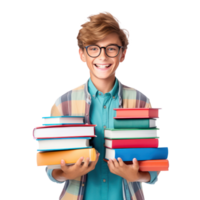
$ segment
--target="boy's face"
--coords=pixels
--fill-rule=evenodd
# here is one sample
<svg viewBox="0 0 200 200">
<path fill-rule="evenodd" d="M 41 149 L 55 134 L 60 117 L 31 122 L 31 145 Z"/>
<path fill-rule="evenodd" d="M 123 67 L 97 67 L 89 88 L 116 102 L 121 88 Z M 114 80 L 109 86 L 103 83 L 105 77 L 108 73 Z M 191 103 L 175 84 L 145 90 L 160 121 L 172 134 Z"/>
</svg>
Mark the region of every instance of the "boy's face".
<svg viewBox="0 0 200 200">
<path fill-rule="evenodd" d="M 123 61 L 125 57 L 126 52 L 126 48 L 122 53 L 122 49 L 121 48 L 119 54 L 115 57 L 114 58 L 108 57 L 105 53 L 105 49 L 101 48 L 101 53 L 98 57 L 94 58 L 90 57 L 87 53 L 85 48 L 83 52 L 80 48 L 79 51 L 80 57 L 82 61 L 87 63 L 88 69 L 89 67 L 91 79 L 93 78 L 102 79 L 108 79 L 114 76 L 115 76 L 115 72 L 118 67 L 119 63 Z M 95 44 L 93 45 L 97 45 L 100 47 L 105 47 L 109 45 L 110 44 L 115 44 L 121 46 L 122 46 L 122 44 L 120 40 L 118 35 L 116 33 L 112 33 L 108 35 L 103 39 L 99 41 Z"/>
</svg>

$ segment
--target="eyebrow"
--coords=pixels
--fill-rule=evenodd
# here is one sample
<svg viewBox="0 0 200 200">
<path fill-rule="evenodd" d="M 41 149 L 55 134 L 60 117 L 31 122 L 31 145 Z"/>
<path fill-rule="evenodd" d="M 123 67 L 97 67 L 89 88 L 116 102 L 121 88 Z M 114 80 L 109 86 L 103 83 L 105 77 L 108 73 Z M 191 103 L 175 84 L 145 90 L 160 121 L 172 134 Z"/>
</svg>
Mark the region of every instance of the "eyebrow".
<svg viewBox="0 0 200 200">
<path fill-rule="evenodd" d="M 113 43 L 111 43 L 109 44 L 105 46 L 114 45 L 120 46 L 120 45 Z M 100 45 L 94 44 L 98 46 Z"/>
</svg>

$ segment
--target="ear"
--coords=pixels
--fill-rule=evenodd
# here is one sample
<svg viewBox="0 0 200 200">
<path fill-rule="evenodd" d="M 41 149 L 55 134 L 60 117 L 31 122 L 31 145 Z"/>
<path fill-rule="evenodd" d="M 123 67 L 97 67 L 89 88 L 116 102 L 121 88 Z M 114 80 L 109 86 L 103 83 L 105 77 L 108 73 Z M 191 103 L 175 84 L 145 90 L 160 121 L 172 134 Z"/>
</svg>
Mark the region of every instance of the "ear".
<svg viewBox="0 0 200 200">
<path fill-rule="evenodd" d="M 84 50 L 80 49 L 79 50 L 80 59 L 84 62 L 86 62 L 86 58 L 84 54 Z"/>
<path fill-rule="evenodd" d="M 120 60 L 120 62 L 123 62 L 125 58 L 126 52 L 126 48 L 122 53 Z"/>
</svg>

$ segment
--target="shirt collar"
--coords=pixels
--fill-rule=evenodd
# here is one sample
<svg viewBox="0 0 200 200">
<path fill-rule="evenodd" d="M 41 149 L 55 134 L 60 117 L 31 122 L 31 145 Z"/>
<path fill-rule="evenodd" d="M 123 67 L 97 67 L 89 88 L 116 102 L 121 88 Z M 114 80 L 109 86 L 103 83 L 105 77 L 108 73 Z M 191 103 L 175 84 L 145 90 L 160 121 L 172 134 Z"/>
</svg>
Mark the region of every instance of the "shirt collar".
<svg viewBox="0 0 200 200">
<path fill-rule="evenodd" d="M 99 94 L 97 93 L 103 94 L 102 92 L 98 91 L 96 87 L 94 85 L 90 78 L 89 77 L 88 86 L 88 92 L 94 97 L 95 97 Z M 114 98 L 116 97 L 119 89 L 119 83 L 117 79 L 116 77 L 115 82 L 115 83 L 112 89 L 112 90 L 105 94 L 109 94 L 108 93 Z"/>
</svg>

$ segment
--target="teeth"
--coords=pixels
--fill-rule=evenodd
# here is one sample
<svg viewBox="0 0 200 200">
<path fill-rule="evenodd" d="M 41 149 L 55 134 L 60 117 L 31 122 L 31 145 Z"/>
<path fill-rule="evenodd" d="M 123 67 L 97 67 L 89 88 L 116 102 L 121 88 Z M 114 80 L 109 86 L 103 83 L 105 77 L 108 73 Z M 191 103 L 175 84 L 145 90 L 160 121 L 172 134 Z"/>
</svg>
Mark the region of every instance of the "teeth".
<svg viewBox="0 0 200 200">
<path fill-rule="evenodd" d="M 108 65 L 99 65 L 95 64 L 96 67 L 104 69 L 102 68 L 106 68 L 110 66 L 110 64 Z"/>
</svg>

